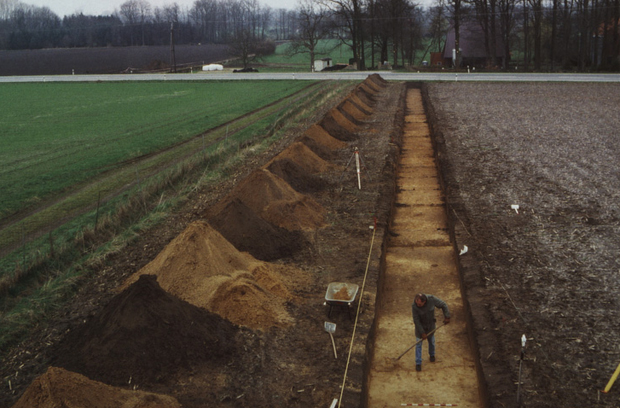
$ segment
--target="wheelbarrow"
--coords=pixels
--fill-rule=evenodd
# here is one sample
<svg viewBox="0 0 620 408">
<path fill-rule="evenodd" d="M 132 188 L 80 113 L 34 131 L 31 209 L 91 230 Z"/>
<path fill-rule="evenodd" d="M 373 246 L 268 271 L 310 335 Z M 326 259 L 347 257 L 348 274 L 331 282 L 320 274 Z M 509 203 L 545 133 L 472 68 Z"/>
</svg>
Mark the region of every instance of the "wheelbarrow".
<svg viewBox="0 0 620 408">
<path fill-rule="evenodd" d="M 334 307 L 341 308 L 346 308 L 349 318 L 351 318 L 351 314 L 350 312 L 351 306 L 355 299 L 360 286 L 355 284 L 339 282 L 333 282 L 328 285 L 325 297 L 325 304 L 329 306 L 328 316 L 331 317 L 331 314 Z"/>
</svg>

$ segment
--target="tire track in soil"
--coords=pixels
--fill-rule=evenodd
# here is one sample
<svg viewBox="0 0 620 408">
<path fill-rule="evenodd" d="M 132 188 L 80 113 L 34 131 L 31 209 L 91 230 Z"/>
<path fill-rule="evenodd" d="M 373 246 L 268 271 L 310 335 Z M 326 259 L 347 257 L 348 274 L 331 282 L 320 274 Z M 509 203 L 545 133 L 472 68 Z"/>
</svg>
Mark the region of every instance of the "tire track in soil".
<svg viewBox="0 0 620 408">
<path fill-rule="evenodd" d="M 390 228 L 393 233 L 387 245 L 382 300 L 377 313 L 374 351 L 368 376 L 368 408 L 380 408 L 405 404 L 455 404 L 461 407 L 484 407 L 480 394 L 474 354 L 468 338 L 465 311 L 458 274 L 455 251 L 450 239 L 444 199 L 440 185 L 433 147 L 419 89 L 408 89 L 407 94 L 405 123 L 402 148 L 397 177 L 397 197 Z M 415 349 L 412 349 L 398 361 L 397 357 L 416 342 L 411 312 L 414 295 L 419 292 L 437 295 L 448 303 L 452 316 L 451 324 L 438 329 L 436 337 L 437 362 L 429 363 L 427 342 L 423 342 L 423 360 L 421 373 L 415 370 Z M 443 318 L 441 311 L 436 311 L 437 318 Z"/>
</svg>

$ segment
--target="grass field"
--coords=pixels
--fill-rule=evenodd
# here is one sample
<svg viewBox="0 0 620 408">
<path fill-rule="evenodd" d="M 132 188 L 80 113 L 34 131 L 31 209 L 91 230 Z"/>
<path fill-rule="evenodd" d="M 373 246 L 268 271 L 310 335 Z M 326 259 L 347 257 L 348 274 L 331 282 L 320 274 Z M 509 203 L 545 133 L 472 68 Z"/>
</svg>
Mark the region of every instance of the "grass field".
<svg viewBox="0 0 620 408">
<path fill-rule="evenodd" d="M 2 144 L 0 156 L 0 219 L 50 198 L 126 161 L 161 150 L 295 92 L 308 85 L 302 81 L 259 82 L 157 83 L 85 83 L 3 84 L 0 88 L 0 137 Z"/>
<path fill-rule="evenodd" d="M 276 51 L 273 55 L 263 57 L 261 62 L 268 66 L 261 68 L 262 71 L 276 72 L 280 71 L 285 72 L 289 72 L 293 71 L 300 72 L 310 72 L 310 65 L 309 54 L 306 53 L 293 55 L 289 55 L 290 46 L 289 42 L 277 46 Z M 343 44 L 338 40 L 333 39 L 331 40 L 323 40 L 319 42 L 315 59 L 331 58 L 334 65 L 339 64 L 348 64 L 353 55 L 351 48 Z M 423 49 L 417 51 L 415 61 L 415 65 L 421 65 L 424 52 L 428 48 L 429 39 L 424 39 Z M 366 64 L 369 69 L 372 61 L 370 49 L 366 49 Z M 375 66 L 379 61 L 380 53 L 376 50 L 375 55 Z M 430 61 L 430 54 L 426 53 L 425 59 Z M 389 62 L 393 62 L 391 58 Z"/>
<path fill-rule="evenodd" d="M 303 54 L 289 55 L 290 46 L 289 42 L 278 46 L 275 53 L 269 56 L 263 57 L 262 62 L 270 65 L 269 69 L 276 69 L 277 65 L 281 65 L 283 71 L 290 72 L 292 67 L 297 71 L 310 71 L 310 63 L 309 54 L 305 53 Z M 350 47 L 343 45 L 337 40 L 322 40 L 317 47 L 316 59 L 327 58 L 332 58 L 334 64 L 341 63 L 348 64 L 349 60 L 353 55 Z"/>
</svg>

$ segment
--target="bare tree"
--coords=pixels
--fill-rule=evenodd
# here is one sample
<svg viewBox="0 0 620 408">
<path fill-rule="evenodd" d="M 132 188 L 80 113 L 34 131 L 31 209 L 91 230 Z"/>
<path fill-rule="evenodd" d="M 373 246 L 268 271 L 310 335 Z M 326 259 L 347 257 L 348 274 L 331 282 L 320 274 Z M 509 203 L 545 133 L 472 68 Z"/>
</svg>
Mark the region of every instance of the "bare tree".
<svg viewBox="0 0 620 408">
<path fill-rule="evenodd" d="M 460 35 L 460 27 L 462 20 L 463 14 L 464 0 L 437 0 L 440 7 L 444 7 L 446 10 L 450 20 L 455 33 L 455 55 L 454 64 L 456 68 L 460 67 L 461 63 Z"/>
<path fill-rule="evenodd" d="M 429 52 L 433 50 L 437 52 L 443 51 L 443 47 L 447 33 L 449 29 L 449 25 L 444 7 L 434 6 L 427 9 L 426 16 L 427 21 L 430 21 L 428 28 L 428 35 L 430 36 L 430 40 L 426 49 L 422 57 L 423 60 Z"/>
<path fill-rule="evenodd" d="M 516 2 L 516 0 L 498 0 L 498 8 L 500 15 L 500 31 L 503 44 L 503 69 L 508 71 L 511 52 L 510 44 L 511 44 L 512 33 L 515 23 L 515 17 L 514 13 Z"/>
<path fill-rule="evenodd" d="M 317 47 L 320 41 L 326 37 L 329 31 L 325 23 L 327 16 L 327 10 L 311 0 L 300 0 L 297 7 L 297 25 L 299 29 L 294 35 L 288 51 L 289 55 L 305 54 L 309 54 L 310 70 L 314 70 L 314 62 L 318 52 Z"/>
<path fill-rule="evenodd" d="M 363 0 L 316 0 L 321 4 L 327 7 L 334 14 L 335 20 L 345 29 L 340 38 L 341 42 L 351 48 L 353 55 L 353 59 L 357 64 L 359 70 L 365 70 L 364 45 L 364 31 L 362 21 L 363 20 L 364 4 Z"/>
</svg>

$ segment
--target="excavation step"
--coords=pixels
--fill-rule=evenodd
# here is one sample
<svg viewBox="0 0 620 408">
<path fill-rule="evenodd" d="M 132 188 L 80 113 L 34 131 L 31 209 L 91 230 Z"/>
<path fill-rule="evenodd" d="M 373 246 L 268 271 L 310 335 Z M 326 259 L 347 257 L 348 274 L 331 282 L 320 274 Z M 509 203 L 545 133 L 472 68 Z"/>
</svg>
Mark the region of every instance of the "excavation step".
<svg viewBox="0 0 620 408">
<path fill-rule="evenodd" d="M 450 404 L 468 408 L 484 407 L 480 397 L 474 354 L 468 339 L 464 307 L 454 250 L 449 237 L 444 197 L 439 182 L 433 147 L 419 89 L 410 89 L 407 94 L 405 124 L 402 149 L 398 172 L 396 205 L 390 225 L 390 236 L 386 252 L 386 265 L 380 306 L 377 315 L 374 351 L 369 373 L 368 404 L 369 408 L 380 408 L 413 404 Z M 415 348 L 397 359 L 405 351 L 416 342 L 411 309 L 415 294 L 419 292 L 436 295 L 448 303 L 452 316 L 451 323 L 436 332 L 436 361 L 430 363 L 427 342 L 423 342 L 423 358 L 422 371 L 416 371 Z M 436 315 L 439 326 L 444 316 L 438 309 Z"/>
</svg>

